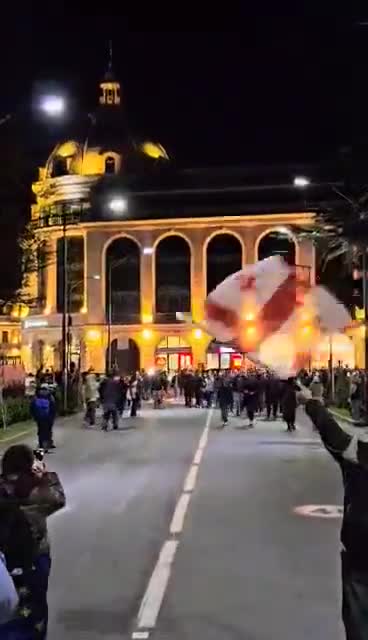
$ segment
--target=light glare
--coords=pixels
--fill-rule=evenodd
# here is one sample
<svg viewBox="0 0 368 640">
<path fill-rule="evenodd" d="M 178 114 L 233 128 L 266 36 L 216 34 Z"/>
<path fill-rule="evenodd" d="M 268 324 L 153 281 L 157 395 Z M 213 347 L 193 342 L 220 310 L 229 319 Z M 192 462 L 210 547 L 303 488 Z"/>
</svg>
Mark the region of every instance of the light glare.
<svg viewBox="0 0 368 640">
<path fill-rule="evenodd" d="M 48 116 L 53 117 L 57 117 L 63 114 L 65 110 L 65 101 L 63 97 L 54 95 L 46 96 L 41 100 L 41 108 Z"/>
<path fill-rule="evenodd" d="M 109 203 L 109 207 L 113 213 L 124 213 L 127 209 L 127 200 L 124 198 L 119 197 L 121 198 L 113 198 Z"/>
<path fill-rule="evenodd" d="M 299 188 L 303 188 L 309 185 L 310 185 L 310 179 L 304 176 L 296 176 L 294 179 L 294 186 Z"/>
</svg>

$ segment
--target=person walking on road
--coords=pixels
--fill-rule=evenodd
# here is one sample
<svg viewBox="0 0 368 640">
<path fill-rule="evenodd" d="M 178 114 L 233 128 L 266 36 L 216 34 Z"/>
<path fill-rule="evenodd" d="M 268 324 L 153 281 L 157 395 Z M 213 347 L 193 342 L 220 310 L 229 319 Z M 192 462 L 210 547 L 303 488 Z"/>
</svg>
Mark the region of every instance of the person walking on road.
<svg viewBox="0 0 368 640">
<path fill-rule="evenodd" d="M 110 418 L 112 419 L 113 427 L 114 431 L 118 429 L 118 407 L 121 393 L 120 386 L 120 380 L 119 376 L 115 376 L 112 370 L 105 379 L 101 382 L 100 389 L 100 393 L 103 409 L 103 419 L 102 430 L 107 431 L 108 429 Z"/>
<path fill-rule="evenodd" d="M 249 422 L 248 426 L 244 426 L 243 428 L 248 428 L 250 429 L 254 427 L 254 418 L 256 410 L 258 406 L 258 383 L 257 379 L 253 376 L 249 376 L 245 378 L 243 388 L 243 399 L 244 405 L 246 409 Z"/>
<path fill-rule="evenodd" d="M 232 379 L 233 403 L 233 410 L 236 416 L 240 418 L 241 414 L 243 403 L 243 395 L 244 377 L 238 373 Z"/>
<path fill-rule="evenodd" d="M 368 491 L 368 442 L 364 434 L 353 434 L 346 432 L 323 405 L 320 399 L 313 398 L 310 390 L 303 387 L 297 394 L 297 399 L 300 404 L 304 404 L 306 412 L 317 430 L 326 449 L 341 468 L 344 493 L 344 509 L 341 536 L 342 587 L 343 595 L 342 614 L 347 640 L 368 640 L 368 503 L 367 499 Z"/>
<path fill-rule="evenodd" d="M 91 426 L 95 426 L 96 416 L 96 408 L 98 397 L 98 384 L 96 376 L 92 366 L 88 371 L 84 383 L 84 396 L 86 407 L 85 422 Z"/>
<path fill-rule="evenodd" d="M 32 416 L 37 425 L 38 443 L 39 448 L 42 448 L 47 453 L 50 448 L 55 448 L 52 437 L 52 428 L 55 418 L 56 412 L 55 401 L 46 384 L 42 384 L 31 403 L 30 410 Z"/>
<path fill-rule="evenodd" d="M 283 418 L 287 425 L 287 432 L 292 432 L 296 430 L 295 422 L 296 418 L 296 409 L 297 405 L 296 394 L 298 387 L 295 382 L 295 378 L 288 378 L 285 385 L 282 397 L 282 410 Z"/>
<path fill-rule="evenodd" d="M 132 377 L 130 381 L 129 390 L 131 401 L 131 410 L 130 417 L 137 417 L 137 410 L 139 406 L 140 401 L 141 387 L 140 381 L 136 372 Z"/>
<path fill-rule="evenodd" d="M 228 422 L 228 416 L 230 407 L 232 403 L 232 390 L 230 380 L 226 375 L 220 377 L 217 395 L 218 400 L 221 413 L 222 424 L 220 428 L 224 428 Z"/>
<path fill-rule="evenodd" d="M 363 397 L 363 386 L 361 378 L 359 372 L 354 372 L 352 376 L 351 382 L 350 397 L 351 415 L 353 421 L 359 423 L 361 419 L 361 413 Z"/>
<path fill-rule="evenodd" d="M 273 420 L 277 420 L 278 409 L 280 401 L 280 380 L 268 372 L 265 382 L 265 399 L 267 420 L 271 420 L 271 411 Z"/>
</svg>

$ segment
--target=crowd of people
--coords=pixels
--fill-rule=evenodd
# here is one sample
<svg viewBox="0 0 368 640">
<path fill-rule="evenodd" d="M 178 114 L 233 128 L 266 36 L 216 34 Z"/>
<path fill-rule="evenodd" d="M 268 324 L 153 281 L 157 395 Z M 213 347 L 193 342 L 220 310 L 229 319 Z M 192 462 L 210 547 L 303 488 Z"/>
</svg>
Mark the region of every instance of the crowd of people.
<svg viewBox="0 0 368 640">
<path fill-rule="evenodd" d="M 325 408 L 324 398 L 328 397 L 328 386 L 323 371 L 300 372 L 297 382 L 293 377 L 283 381 L 270 372 L 255 369 L 248 371 L 200 371 L 184 370 L 170 375 L 163 371 L 150 375 L 144 371 L 123 377 L 116 370 L 101 378 L 91 368 L 83 377 L 83 395 L 86 409 L 85 420 L 88 425 L 96 425 L 96 407 L 102 406 L 102 429 L 118 429 L 119 419 L 127 409 L 134 419 L 143 401 L 151 401 L 155 409 L 163 408 L 167 398 L 172 397 L 189 409 L 218 407 L 223 428 L 228 422 L 230 414 L 241 419 L 245 413 L 249 421 L 243 428 L 253 428 L 256 413 L 266 420 L 284 418 L 288 431 L 294 431 L 297 405 L 303 404 L 325 446 L 342 469 L 345 492 L 342 543 L 343 616 L 348 640 L 359 640 L 367 637 L 368 629 L 368 568 L 365 548 L 368 512 L 364 498 L 367 481 L 367 440 L 346 432 Z M 46 519 L 65 505 L 64 489 L 57 475 L 48 471 L 43 460 L 43 453 L 54 446 L 52 432 L 55 410 L 52 383 L 40 378 L 31 402 L 31 411 L 37 425 L 40 450 L 32 451 L 27 445 L 13 445 L 3 455 L 0 482 L 0 638 L 7 640 L 46 640 L 48 619 L 47 592 L 51 561 Z M 349 382 L 348 400 L 352 403 L 363 394 L 364 382 L 361 372 L 345 370 L 336 373 L 335 385 L 339 375 Z"/>
</svg>

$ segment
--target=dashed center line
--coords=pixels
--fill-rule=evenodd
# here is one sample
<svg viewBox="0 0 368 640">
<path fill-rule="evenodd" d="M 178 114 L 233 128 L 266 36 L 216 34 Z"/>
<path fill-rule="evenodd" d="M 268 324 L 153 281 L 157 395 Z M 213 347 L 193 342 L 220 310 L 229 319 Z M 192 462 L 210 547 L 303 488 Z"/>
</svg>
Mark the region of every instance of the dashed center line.
<svg viewBox="0 0 368 640">
<path fill-rule="evenodd" d="M 183 493 L 180 497 L 178 502 L 171 522 L 170 529 L 170 535 L 177 535 L 181 533 L 183 529 L 185 517 L 189 504 L 191 498 L 191 494 L 187 493 Z"/>
<path fill-rule="evenodd" d="M 164 543 L 142 600 L 137 619 L 136 629 L 132 635 L 132 640 L 147 640 L 155 627 L 167 588 L 180 539 L 178 539 L 183 530 L 185 518 L 197 481 L 199 468 L 208 439 L 210 425 L 213 413 L 213 408 L 207 414 L 206 425 L 203 431 L 190 468 L 185 480 L 183 490 L 177 502 L 170 526 L 169 537 Z"/>
<path fill-rule="evenodd" d="M 183 490 L 185 493 L 189 493 L 194 491 L 197 480 L 199 468 L 198 465 L 194 464 L 191 467 L 189 472 L 185 481 Z"/>
</svg>

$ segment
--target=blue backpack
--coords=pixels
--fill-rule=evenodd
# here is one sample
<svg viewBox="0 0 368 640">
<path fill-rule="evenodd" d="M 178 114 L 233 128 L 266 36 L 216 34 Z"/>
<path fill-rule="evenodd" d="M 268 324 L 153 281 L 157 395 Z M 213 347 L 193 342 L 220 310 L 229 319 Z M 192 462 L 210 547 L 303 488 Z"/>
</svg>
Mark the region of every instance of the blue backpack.
<svg viewBox="0 0 368 640">
<path fill-rule="evenodd" d="M 40 418 L 45 418 L 49 417 L 50 413 L 50 401 L 48 398 L 44 397 L 39 397 L 35 399 L 35 406 L 37 414 Z"/>
</svg>

